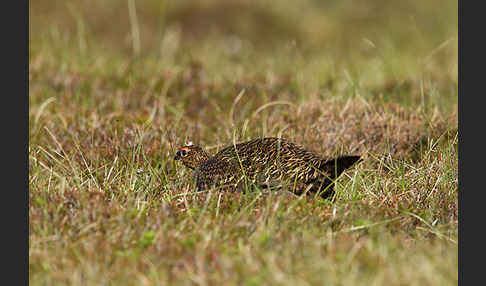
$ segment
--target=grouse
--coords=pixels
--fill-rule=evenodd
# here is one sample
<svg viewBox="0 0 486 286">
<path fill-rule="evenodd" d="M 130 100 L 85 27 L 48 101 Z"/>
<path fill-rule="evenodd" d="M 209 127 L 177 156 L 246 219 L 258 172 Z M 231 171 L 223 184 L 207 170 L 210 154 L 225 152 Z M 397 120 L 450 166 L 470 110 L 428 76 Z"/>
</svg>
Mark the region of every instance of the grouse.
<svg viewBox="0 0 486 286">
<path fill-rule="evenodd" d="M 198 192 L 213 187 L 233 187 L 240 190 L 247 186 L 272 187 L 286 182 L 296 194 L 300 194 L 308 188 L 311 193 L 319 192 L 324 199 L 334 194 L 333 186 L 335 181 L 342 172 L 361 160 L 360 156 L 345 155 L 332 159 L 327 159 L 312 151 L 307 150 L 285 139 L 269 137 L 256 139 L 249 141 L 228 146 L 212 156 L 201 147 L 190 143 L 182 147 L 176 152 L 174 160 L 179 160 L 187 167 L 194 171 L 194 177 Z"/>
</svg>

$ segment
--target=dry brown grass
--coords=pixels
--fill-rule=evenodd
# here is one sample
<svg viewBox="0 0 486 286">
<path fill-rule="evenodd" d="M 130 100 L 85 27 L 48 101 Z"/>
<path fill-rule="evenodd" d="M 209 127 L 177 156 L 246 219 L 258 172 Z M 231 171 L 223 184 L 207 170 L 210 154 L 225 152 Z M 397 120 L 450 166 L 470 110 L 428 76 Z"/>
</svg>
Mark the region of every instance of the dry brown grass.
<svg viewBox="0 0 486 286">
<path fill-rule="evenodd" d="M 401 6 L 378 0 L 368 5 L 347 1 L 323 3 L 282 1 L 272 6 L 239 1 L 230 4 L 213 0 L 198 4 L 182 3 L 162 6 L 157 1 L 136 2 L 142 51 L 135 57 L 128 19 L 120 20 L 128 8 L 109 1 L 74 2 L 36 1 L 31 3 L 29 86 L 29 280 L 33 284 L 193 285 L 455 285 L 457 281 L 457 191 L 457 23 L 449 21 L 458 7 L 444 4 L 411 1 Z M 287 192 L 217 192 L 193 193 L 192 173 L 172 161 L 176 149 L 187 140 L 205 146 L 212 153 L 233 142 L 266 136 L 282 136 L 325 155 L 363 154 L 364 161 L 345 173 L 337 182 L 337 198 L 332 202 L 311 196 L 297 197 Z M 300 24 L 288 28 L 288 19 L 300 19 Z M 243 25 L 254 18 L 253 25 Z"/>
</svg>

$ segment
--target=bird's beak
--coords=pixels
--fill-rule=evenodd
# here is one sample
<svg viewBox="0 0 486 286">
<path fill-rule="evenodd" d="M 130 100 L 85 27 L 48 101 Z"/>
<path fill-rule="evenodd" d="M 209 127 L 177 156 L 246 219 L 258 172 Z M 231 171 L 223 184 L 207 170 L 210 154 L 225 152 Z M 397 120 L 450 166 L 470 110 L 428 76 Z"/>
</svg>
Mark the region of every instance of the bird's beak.
<svg viewBox="0 0 486 286">
<path fill-rule="evenodd" d="M 174 158 L 174 160 L 179 160 L 180 158 L 180 154 L 181 153 L 177 152 Z"/>
</svg>

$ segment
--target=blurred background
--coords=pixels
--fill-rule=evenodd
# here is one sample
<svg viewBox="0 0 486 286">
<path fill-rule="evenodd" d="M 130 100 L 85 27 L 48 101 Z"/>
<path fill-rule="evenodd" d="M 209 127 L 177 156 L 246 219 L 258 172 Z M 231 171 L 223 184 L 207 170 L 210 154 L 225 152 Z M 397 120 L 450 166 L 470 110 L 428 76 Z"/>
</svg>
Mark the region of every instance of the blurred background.
<svg viewBox="0 0 486 286">
<path fill-rule="evenodd" d="M 51 97 L 55 97 L 59 104 L 81 109 L 83 113 L 74 113 L 83 118 L 93 113 L 114 114 L 128 123 L 149 120 L 156 124 L 164 124 L 180 118 L 188 119 L 187 125 L 201 128 L 194 134 L 220 134 L 219 128 L 228 124 L 220 120 L 231 115 L 240 127 L 251 114 L 265 104 L 275 101 L 310 104 L 314 100 L 360 97 L 373 105 L 377 102 L 398 104 L 402 108 L 433 115 L 438 113 L 455 116 L 457 110 L 458 64 L 458 1 L 429 0 L 392 1 L 380 0 L 358 1 L 354 0 L 324 1 L 311 0 L 293 1 L 204 0 L 200 1 L 111 0 L 93 1 L 31 0 L 30 5 L 30 53 L 29 76 L 31 116 Z M 285 113 L 285 107 L 276 106 L 273 110 L 279 116 Z M 235 100 L 243 89 L 244 94 L 233 113 Z"/>
<path fill-rule="evenodd" d="M 322 1 L 315 0 L 295 1 L 280 0 L 276 1 L 213 0 L 193 1 L 133 1 L 106 0 L 102 1 L 86 0 L 82 1 L 32 0 L 30 4 L 30 44 L 31 58 L 44 49 L 52 49 L 61 53 L 75 49 L 88 62 L 94 61 L 90 56 L 106 53 L 111 56 L 149 58 L 161 64 L 168 65 L 196 60 L 211 70 L 223 69 L 225 64 L 230 63 L 234 74 L 236 65 L 250 65 L 263 72 L 268 65 L 289 72 L 298 68 L 306 70 L 305 66 L 326 65 L 335 68 L 346 67 L 350 73 L 369 73 L 376 77 L 385 75 L 399 79 L 418 71 L 439 67 L 447 79 L 457 82 L 457 40 L 458 14 L 457 1 L 421 0 L 399 1 L 373 0 L 369 1 L 338 0 Z M 366 58 L 367 65 L 352 63 Z M 383 72 L 376 73 L 377 68 Z"/>
</svg>

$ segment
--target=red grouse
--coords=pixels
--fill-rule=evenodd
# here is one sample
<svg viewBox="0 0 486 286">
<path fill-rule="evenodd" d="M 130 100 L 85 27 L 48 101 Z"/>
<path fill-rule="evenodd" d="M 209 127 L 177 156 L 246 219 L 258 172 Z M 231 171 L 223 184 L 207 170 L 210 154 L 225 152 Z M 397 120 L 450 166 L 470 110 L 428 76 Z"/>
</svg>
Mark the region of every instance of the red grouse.
<svg viewBox="0 0 486 286">
<path fill-rule="evenodd" d="M 335 181 L 342 172 L 360 160 L 360 156 L 343 156 L 332 159 L 327 159 L 314 152 L 305 149 L 282 138 L 263 138 L 228 146 L 212 156 L 200 147 L 190 144 L 182 147 L 176 154 L 174 159 L 179 160 L 187 167 L 193 170 L 198 192 L 212 187 L 234 187 L 241 190 L 248 186 L 255 185 L 261 187 L 269 187 L 286 183 L 295 193 L 300 194 L 308 188 L 311 193 L 320 192 L 322 197 L 326 198 L 334 193 L 333 186 Z"/>
</svg>

